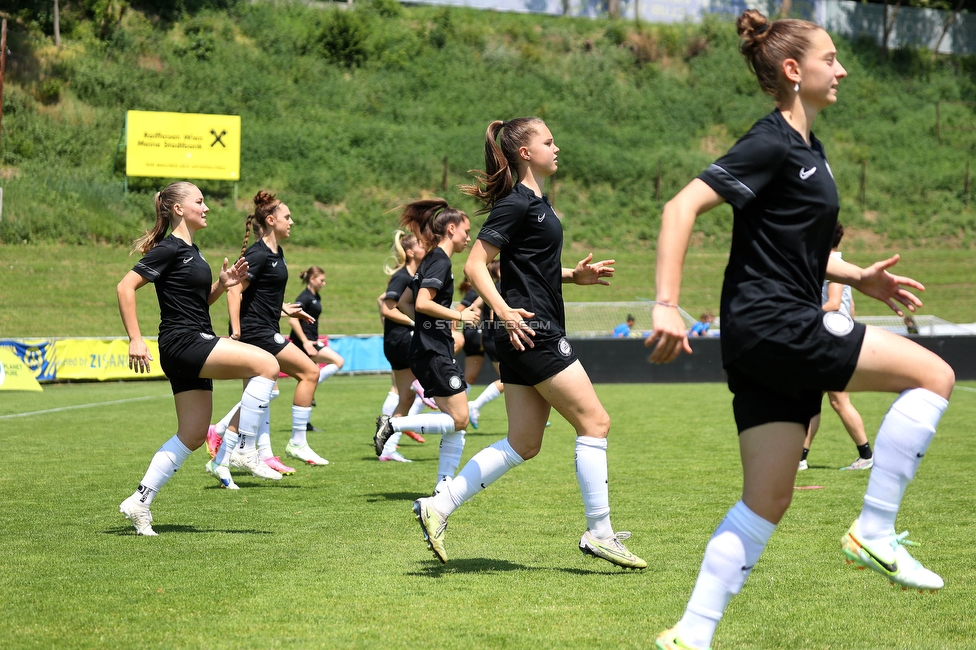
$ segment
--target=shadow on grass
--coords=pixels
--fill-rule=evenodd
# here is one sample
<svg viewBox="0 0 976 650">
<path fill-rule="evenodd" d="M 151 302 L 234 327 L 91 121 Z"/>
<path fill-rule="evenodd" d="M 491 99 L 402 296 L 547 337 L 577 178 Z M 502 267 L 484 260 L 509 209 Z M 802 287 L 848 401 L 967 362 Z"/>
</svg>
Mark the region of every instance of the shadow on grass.
<svg viewBox="0 0 976 650">
<path fill-rule="evenodd" d="M 468 559 L 451 560 L 446 564 L 442 564 L 438 561 L 432 560 L 422 562 L 419 571 L 407 572 L 408 576 L 417 577 L 438 578 L 443 575 L 456 574 L 488 574 L 515 571 L 542 570 L 537 567 L 531 567 L 502 560 L 483 558 L 466 558 Z"/>
<path fill-rule="evenodd" d="M 291 484 L 285 484 L 280 481 L 265 482 L 243 481 L 235 480 L 235 484 L 241 488 L 248 489 L 266 487 L 273 489 L 299 489 L 303 488 L 310 489 L 317 489 L 314 487 Z M 226 489 L 221 486 L 214 484 L 202 488 L 205 490 L 221 490 Z"/>
<path fill-rule="evenodd" d="M 371 495 L 367 495 L 366 501 L 369 503 L 373 503 L 385 501 L 407 501 L 412 502 L 419 498 L 430 495 L 423 494 L 419 494 L 415 492 L 387 492 L 385 493 L 375 493 Z"/>
<path fill-rule="evenodd" d="M 183 533 L 187 534 L 210 533 L 233 534 L 262 535 L 271 535 L 276 534 L 272 531 L 249 529 L 201 529 L 191 525 L 169 524 L 154 524 L 153 528 L 158 534 L 171 533 Z M 135 531 L 131 525 L 114 527 L 100 531 L 104 534 L 119 536 L 136 536 Z"/>
<path fill-rule="evenodd" d="M 438 462 L 438 458 L 428 458 L 424 459 L 409 459 L 414 463 L 434 463 Z M 368 456 L 364 456 L 361 460 L 369 462 L 377 462 L 376 455 L 370 455 Z M 387 461 L 382 464 L 387 465 L 395 466 L 399 464 L 398 462 L 394 461 Z"/>
</svg>

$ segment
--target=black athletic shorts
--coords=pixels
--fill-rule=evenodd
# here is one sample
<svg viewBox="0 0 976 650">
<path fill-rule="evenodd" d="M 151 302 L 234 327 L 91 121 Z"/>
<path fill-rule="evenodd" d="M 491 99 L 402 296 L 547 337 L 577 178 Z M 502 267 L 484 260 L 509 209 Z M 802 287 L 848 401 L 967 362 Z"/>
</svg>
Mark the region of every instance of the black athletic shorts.
<svg viewBox="0 0 976 650">
<path fill-rule="evenodd" d="M 199 376 L 207 359 L 219 340 L 214 334 L 203 332 L 187 332 L 167 340 L 159 342 L 160 366 L 170 382 L 174 394 L 194 390 L 213 391 L 213 381 Z"/>
<path fill-rule="evenodd" d="M 489 358 L 491 362 L 496 363 L 500 362 L 497 353 L 497 348 L 496 343 L 491 334 L 489 333 L 483 335 L 482 342 L 485 354 Z"/>
<path fill-rule="evenodd" d="M 496 348 L 500 363 L 499 375 L 502 382 L 506 384 L 533 386 L 557 374 L 578 360 L 570 342 L 564 337 L 544 342 L 536 341 L 533 348 L 526 347 L 524 351 L 517 351 L 509 339 L 495 340 Z"/>
<path fill-rule="evenodd" d="M 480 356 L 484 356 L 484 349 L 482 346 L 482 331 L 474 327 L 467 327 L 463 329 L 464 343 L 463 350 L 466 357 Z"/>
<path fill-rule="evenodd" d="M 279 332 L 273 332 L 269 330 L 253 331 L 241 331 L 240 341 L 253 345 L 266 351 L 275 356 L 279 353 L 289 344 L 289 340 Z"/>
<path fill-rule="evenodd" d="M 412 337 L 412 333 L 407 333 L 406 335 L 384 336 L 383 350 L 385 355 L 393 370 L 402 370 L 411 368 L 408 355 Z"/>
<path fill-rule="evenodd" d="M 465 392 L 467 385 L 463 377 L 463 373 L 453 358 L 438 353 L 426 353 L 419 357 L 411 360 L 410 367 L 424 389 L 425 397 L 446 397 Z"/>
<path fill-rule="evenodd" d="M 838 312 L 821 312 L 801 323 L 792 323 L 789 328 L 797 335 L 789 344 L 763 340 L 726 367 L 729 388 L 734 395 L 733 409 L 738 431 L 773 422 L 794 422 L 807 427 L 811 418 L 820 413 L 823 391 L 844 391 L 855 370 L 866 330 L 865 326 Z"/>
</svg>

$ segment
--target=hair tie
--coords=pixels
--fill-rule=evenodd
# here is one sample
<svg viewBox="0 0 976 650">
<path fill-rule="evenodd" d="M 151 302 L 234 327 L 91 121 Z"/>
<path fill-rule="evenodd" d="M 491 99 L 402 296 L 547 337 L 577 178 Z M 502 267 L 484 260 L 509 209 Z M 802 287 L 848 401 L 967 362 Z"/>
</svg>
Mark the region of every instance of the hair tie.
<svg viewBox="0 0 976 650">
<path fill-rule="evenodd" d="M 765 32 L 769 29 L 770 25 L 769 23 L 766 23 L 755 29 L 754 32 L 757 35 L 761 34 Z"/>
<path fill-rule="evenodd" d="M 504 120 L 502 122 L 502 128 L 506 128 L 509 124 L 509 122 Z"/>
</svg>

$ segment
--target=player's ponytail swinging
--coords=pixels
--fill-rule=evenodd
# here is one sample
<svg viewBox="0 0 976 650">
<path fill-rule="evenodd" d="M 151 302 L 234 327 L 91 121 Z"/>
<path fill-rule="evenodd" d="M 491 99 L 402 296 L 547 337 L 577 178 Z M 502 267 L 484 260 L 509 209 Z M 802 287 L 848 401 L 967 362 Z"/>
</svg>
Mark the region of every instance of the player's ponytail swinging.
<svg viewBox="0 0 976 650">
<path fill-rule="evenodd" d="M 440 242 L 446 234 L 448 224 L 460 224 L 469 219 L 464 212 L 450 206 L 445 199 L 437 198 L 415 201 L 405 206 L 399 220 L 400 226 L 412 230 L 428 252 L 434 249 Z"/>
<path fill-rule="evenodd" d="M 174 216 L 174 206 L 185 200 L 196 187 L 194 184 L 184 181 L 179 181 L 170 184 L 155 195 L 154 200 L 156 216 L 156 222 L 151 230 L 147 231 L 134 242 L 130 255 L 137 252 L 145 255 L 164 238 L 172 224 Z"/>
<path fill-rule="evenodd" d="M 490 123 L 486 132 L 485 155 L 485 171 L 473 170 L 469 171 L 477 178 L 476 184 L 459 186 L 460 191 L 485 203 L 485 207 L 477 212 L 481 213 L 488 212 L 496 202 L 511 192 L 517 179 L 518 171 L 518 150 L 529 143 L 530 139 L 536 132 L 536 126 L 544 122 L 538 117 L 523 117 L 509 121 L 495 120 Z"/>
</svg>

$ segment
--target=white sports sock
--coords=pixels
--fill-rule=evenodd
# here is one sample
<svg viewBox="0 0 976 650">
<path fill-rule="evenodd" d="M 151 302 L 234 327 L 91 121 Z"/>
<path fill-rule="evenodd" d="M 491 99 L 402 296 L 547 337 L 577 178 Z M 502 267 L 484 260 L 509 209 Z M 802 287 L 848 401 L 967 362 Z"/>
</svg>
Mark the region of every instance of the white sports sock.
<svg viewBox="0 0 976 650">
<path fill-rule="evenodd" d="M 150 505 L 158 492 L 181 466 L 191 452 L 175 435 L 165 442 L 155 454 L 142 481 L 133 496 L 146 506 Z"/>
<path fill-rule="evenodd" d="M 256 437 L 256 444 L 258 451 L 259 458 L 263 460 L 273 457 L 273 453 L 270 438 L 270 407 L 269 407 Z M 272 401 L 278 397 L 280 392 L 276 386 L 271 393 L 271 399 Z"/>
<path fill-rule="evenodd" d="M 266 416 L 258 433 L 256 440 L 256 445 L 258 450 L 259 458 L 263 460 L 273 457 L 273 453 L 270 438 L 270 411 Z"/>
<path fill-rule="evenodd" d="M 390 423 L 394 430 L 402 432 L 408 430 L 416 431 L 422 435 L 433 434 L 453 434 L 455 430 L 454 418 L 446 413 L 438 412 L 431 413 L 391 418 Z"/>
<path fill-rule="evenodd" d="M 465 430 L 460 430 L 443 434 L 439 449 L 438 481 L 446 477 L 449 481 L 453 478 L 459 467 L 465 443 Z"/>
<path fill-rule="evenodd" d="M 477 399 L 472 402 L 474 407 L 480 409 L 488 403 L 502 395 L 501 394 L 493 381 L 479 396 Z"/>
<path fill-rule="evenodd" d="M 411 416 L 420 414 L 423 410 L 425 406 L 424 402 L 420 397 L 415 395 L 415 399 L 407 414 Z"/>
<path fill-rule="evenodd" d="M 321 368 L 319 372 L 318 383 L 321 383 L 335 374 L 339 371 L 339 367 L 335 364 L 328 364 Z"/>
<path fill-rule="evenodd" d="M 383 415 L 391 416 L 394 414 L 395 410 L 399 403 L 399 395 L 392 390 L 390 390 L 383 404 L 381 411 Z"/>
<path fill-rule="evenodd" d="M 498 479 L 509 470 L 524 462 L 520 455 L 513 449 L 507 438 L 498 441 L 480 451 L 467 462 L 456 477 L 448 483 L 447 489 L 439 491 L 434 498 L 433 504 L 436 510 L 446 516 L 451 514 L 454 510 Z"/>
<path fill-rule="evenodd" d="M 385 444 L 382 451 L 381 456 L 388 456 L 396 452 L 398 443 L 402 436 L 402 432 L 395 432 L 390 437 Z"/>
<path fill-rule="evenodd" d="M 216 465 L 228 466 L 230 457 L 234 450 L 240 443 L 241 436 L 239 432 L 227 429 L 223 437 L 222 442 L 215 456 L 214 461 Z"/>
<path fill-rule="evenodd" d="M 223 436 L 226 430 L 237 411 L 242 403 L 238 402 L 231 409 L 223 418 L 214 425 L 216 432 L 219 436 Z"/>
<path fill-rule="evenodd" d="M 610 513 L 608 487 L 607 448 L 607 439 L 579 435 L 576 439 L 576 474 L 582 497 L 588 529 L 598 538 L 605 539 L 614 535 L 610 520 Z"/>
<path fill-rule="evenodd" d="M 914 477 L 918 467 L 932 440 L 941 417 L 948 405 L 947 400 L 928 390 L 918 388 L 905 391 L 894 402 L 881 424 L 874 448 L 874 462 L 864 500 L 864 505 L 858 520 L 861 534 L 868 539 L 875 539 L 895 533 L 895 521 L 905 490 Z"/>
<path fill-rule="evenodd" d="M 307 444 L 307 425 L 310 419 L 311 407 L 301 407 L 293 404 L 292 411 L 292 434 L 290 444 L 297 447 L 301 447 Z"/>
<path fill-rule="evenodd" d="M 733 595 L 738 594 L 763 551 L 776 526 L 750 510 L 743 502 L 739 501 L 728 512 L 708 543 L 698 578 L 684 615 L 677 625 L 679 635 L 686 644 L 704 648 L 709 646 L 716 627 Z"/>
<path fill-rule="evenodd" d="M 240 419 L 238 430 L 245 434 L 256 435 L 265 417 L 265 413 L 269 407 L 272 393 L 275 387 L 275 380 L 255 376 L 250 379 L 242 395 Z"/>
</svg>

